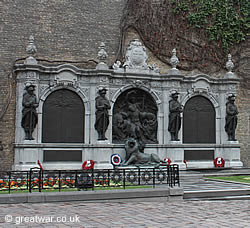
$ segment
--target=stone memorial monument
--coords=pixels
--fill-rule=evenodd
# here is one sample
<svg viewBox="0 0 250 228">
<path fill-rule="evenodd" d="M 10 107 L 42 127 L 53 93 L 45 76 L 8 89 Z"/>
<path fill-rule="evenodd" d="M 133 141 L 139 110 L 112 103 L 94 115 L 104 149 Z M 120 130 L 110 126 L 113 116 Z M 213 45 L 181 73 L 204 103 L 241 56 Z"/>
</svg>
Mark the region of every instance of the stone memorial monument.
<svg viewBox="0 0 250 228">
<path fill-rule="evenodd" d="M 17 63 L 14 69 L 16 76 L 16 98 L 15 160 L 13 170 L 28 170 L 37 165 L 37 159 L 41 162 L 44 168 L 49 170 L 62 169 L 81 169 L 83 162 L 92 159 L 95 163 L 95 169 L 112 168 L 111 159 L 112 154 L 119 154 L 126 165 L 159 163 L 161 158 L 167 158 L 182 169 L 186 169 L 185 160 L 190 168 L 214 168 L 213 160 L 217 157 L 224 158 L 226 167 L 241 167 L 240 154 L 240 144 L 236 141 L 235 132 L 237 124 L 237 108 L 234 102 L 235 97 L 228 95 L 228 91 L 236 96 L 239 79 L 231 71 L 233 66 L 231 55 L 227 65 L 228 73 L 216 78 L 201 73 L 196 75 L 185 75 L 177 69 L 178 60 L 175 48 L 170 62 L 172 67 L 167 74 L 161 74 L 159 69 L 155 64 L 149 65 L 147 50 L 139 39 L 132 40 L 129 44 L 124 57 L 125 61 L 117 60 L 110 68 L 107 64 L 108 58 L 104 43 L 100 45 L 97 57 L 99 63 L 92 69 L 83 69 L 70 64 L 41 64 L 32 56 L 36 51 L 33 37 L 30 38 L 28 48 L 29 57 L 22 63 Z M 225 107 L 225 102 L 228 97 L 228 102 Z M 108 98 L 105 96 L 108 89 Z M 26 93 L 22 94 L 25 87 Z M 36 84 L 36 94 L 34 89 Z"/>
</svg>

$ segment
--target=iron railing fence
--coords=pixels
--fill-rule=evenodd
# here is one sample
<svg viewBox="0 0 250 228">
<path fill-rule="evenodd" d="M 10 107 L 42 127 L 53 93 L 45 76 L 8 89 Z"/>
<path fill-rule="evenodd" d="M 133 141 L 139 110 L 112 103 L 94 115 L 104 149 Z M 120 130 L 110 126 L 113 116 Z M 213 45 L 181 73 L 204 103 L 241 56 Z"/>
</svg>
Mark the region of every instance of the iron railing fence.
<svg viewBox="0 0 250 228">
<path fill-rule="evenodd" d="M 157 185 L 165 185 L 171 187 L 180 186 L 179 173 L 179 169 L 178 165 L 170 165 L 170 166 L 159 168 L 125 168 L 105 169 L 99 170 L 95 169 L 91 170 L 45 170 L 43 171 L 39 168 L 33 168 L 28 171 L 0 171 L 0 192 L 7 192 L 9 193 L 20 190 L 24 192 L 55 190 L 62 191 L 60 190 L 87 189 L 113 188 L 122 188 L 124 189 L 139 186 L 150 186 L 154 187 Z"/>
</svg>

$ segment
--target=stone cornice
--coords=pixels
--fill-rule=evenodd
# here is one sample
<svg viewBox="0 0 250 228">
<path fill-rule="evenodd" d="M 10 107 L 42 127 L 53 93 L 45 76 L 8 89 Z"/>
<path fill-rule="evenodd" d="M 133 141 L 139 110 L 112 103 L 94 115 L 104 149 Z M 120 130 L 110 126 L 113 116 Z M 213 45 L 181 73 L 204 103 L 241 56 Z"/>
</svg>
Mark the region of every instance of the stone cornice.
<svg viewBox="0 0 250 228">
<path fill-rule="evenodd" d="M 88 77 L 101 76 L 105 76 L 113 78 L 126 79 L 154 80 L 159 81 L 178 81 L 186 83 L 194 83 L 200 80 L 204 80 L 210 84 L 238 84 L 241 80 L 238 78 L 212 77 L 208 75 L 204 74 L 188 75 L 177 75 L 159 74 L 153 73 L 149 71 L 131 71 L 133 70 L 125 71 L 127 70 L 122 68 L 118 71 L 111 69 L 106 70 L 90 69 L 82 69 L 75 66 L 71 64 L 65 64 L 54 66 L 47 66 L 38 64 L 34 65 L 20 64 L 16 64 L 14 68 L 14 72 L 18 73 L 19 72 L 36 71 L 34 72 L 49 74 L 56 74 L 60 73 L 64 71 L 69 71 L 76 75 Z"/>
</svg>

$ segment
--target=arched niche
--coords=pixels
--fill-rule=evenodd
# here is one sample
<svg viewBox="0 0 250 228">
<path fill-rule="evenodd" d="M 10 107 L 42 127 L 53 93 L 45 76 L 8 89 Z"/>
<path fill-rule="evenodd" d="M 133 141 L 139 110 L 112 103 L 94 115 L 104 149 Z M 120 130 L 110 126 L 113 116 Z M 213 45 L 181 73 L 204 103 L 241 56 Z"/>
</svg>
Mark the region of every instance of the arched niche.
<svg viewBox="0 0 250 228">
<path fill-rule="evenodd" d="M 113 109 L 112 137 L 113 143 L 124 143 L 127 138 L 132 137 L 136 138 L 140 141 L 145 144 L 154 144 L 158 143 L 157 138 L 157 130 L 158 126 L 157 115 L 158 110 L 157 105 L 155 101 L 151 95 L 147 92 L 141 89 L 135 88 L 130 88 L 119 95 L 114 104 Z"/>
<path fill-rule="evenodd" d="M 214 107 L 210 100 L 203 96 L 198 95 L 189 99 L 186 103 L 184 108 L 183 119 L 183 143 L 216 143 L 216 115 Z"/>
<path fill-rule="evenodd" d="M 42 143 L 84 143 L 84 124 L 85 108 L 81 98 L 74 92 L 70 90 L 66 89 L 60 89 L 51 93 L 46 99 L 43 105 L 42 116 Z"/>
</svg>

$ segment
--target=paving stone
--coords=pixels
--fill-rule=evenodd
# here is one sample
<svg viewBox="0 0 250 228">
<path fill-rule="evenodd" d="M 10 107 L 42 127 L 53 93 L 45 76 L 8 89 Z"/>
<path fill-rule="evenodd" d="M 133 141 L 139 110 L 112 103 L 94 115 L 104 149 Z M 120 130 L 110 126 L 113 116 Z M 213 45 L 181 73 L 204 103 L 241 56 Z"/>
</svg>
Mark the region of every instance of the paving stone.
<svg viewBox="0 0 250 228">
<path fill-rule="evenodd" d="M 6 207 L 4 211 L 0 211 L 1 222 L 7 214 L 14 216 L 40 216 L 44 215 L 44 209 L 47 208 L 47 216 L 49 215 L 48 211 L 55 211 L 57 217 L 68 215 L 72 216 L 76 211 L 80 218 L 80 223 L 63 223 L 61 224 L 57 222 L 47 223 L 35 223 L 33 224 L 21 222 L 20 226 L 43 227 L 112 227 L 146 227 L 150 228 L 159 227 L 240 227 L 250 227 L 249 209 L 250 201 L 248 200 L 241 201 L 235 200 L 229 201 L 180 201 L 163 203 L 161 202 L 141 202 L 112 203 L 81 203 L 74 202 L 66 205 L 62 203 L 38 204 L 12 204 L 11 207 Z M 14 222 L 10 223 L 4 222 L 0 226 L 5 227 L 16 227 Z M 77 206 L 77 212 L 75 209 Z"/>
</svg>

